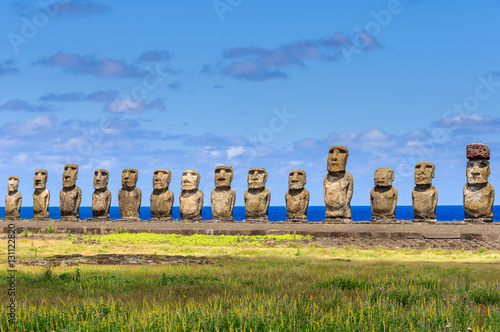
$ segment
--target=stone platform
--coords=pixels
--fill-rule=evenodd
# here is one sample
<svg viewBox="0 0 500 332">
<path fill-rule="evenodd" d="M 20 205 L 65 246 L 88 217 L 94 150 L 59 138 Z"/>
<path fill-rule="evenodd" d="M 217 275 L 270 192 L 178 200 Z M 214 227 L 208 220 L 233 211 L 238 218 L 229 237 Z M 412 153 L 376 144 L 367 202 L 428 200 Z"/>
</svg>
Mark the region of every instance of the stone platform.
<svg viewBox="0 0 500 332">
<path fill-rule="evenodd" d="M 340 246 L 351 245 L 363 248 L 378 246 L 390 248 L 426 248 L 430 247 L 439 248 L 456 248 L 475 249 L 486 246 L 490 249 L 500 250 L 500 222 L 477 224 L 468 224 L 464 222 L 456 222 L 415 223 L 411 221 L 385 222 L 354 222 L 345 224 L 324 224 L 319 222 L 301 223 L 273 222 L 250 223 L 246 222 L 224 222 L 202 221 L 197 222 L 177 221 L 164 222 L 111 220 L 107 221 L 80 220 L 76 221 L 66 221 L 49 219 L 43 220 L 10 220 L 4 219 L 0 223 L 0 233 L 8 233 L 8 224 L 14 224 L 18 233 L 24 232 L 25 228 L 32 233 L 47 233 L 50 224 L 55 233 L 87 234 L 98 235 L 126 231 L 130 233 L 150 232 L 148 233 L 191 235 L 195 234 L 218 235 L 281 235 L 285 234 L 310 235 L 316 241 L 326 246 Z"/>
</svg>

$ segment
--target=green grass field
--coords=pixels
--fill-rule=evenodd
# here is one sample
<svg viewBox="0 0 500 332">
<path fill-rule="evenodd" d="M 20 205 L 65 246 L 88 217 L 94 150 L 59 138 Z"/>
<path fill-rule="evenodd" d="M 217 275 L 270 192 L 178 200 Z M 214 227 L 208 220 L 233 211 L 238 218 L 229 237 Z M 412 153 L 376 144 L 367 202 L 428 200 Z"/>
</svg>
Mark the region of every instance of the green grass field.
<svg viewBox="0 0 500 332">
<path fill-rule="evenodd" d="M 484 249 L 469 252 L 436 249 L 420 250 L 400 249 L 396 250 L 343 248 L 323 248 L 313 241 L 307 244 L 300 242 L 302 238 L 293 236 L 251 237 L 194 236 L 188 237 L 148 234 L 119 234 L 96 237 L 101 243 L 72 243 L 75 238 L 56 239 L 52 236 L 34 238 L 18 234 L 16 259 L 31 259 L 60 254 L 78 254 L 91 255 L 101 253 L 180 255 L 205 256 L 214 263 L 203 265 L 193 264 L 134 266 L 115 265 L 111 266 L 83 265 L 76 267 L 37 267 L 17 265 L 17 324 L 9 324 L 6 305 L 9 300 L 6 268 L 1 274 L 0 283 L 1 292 L 0 327 L 2 331 L 283 331 L 467 331 L 500 331 L 500 253 Z"/>
</svg>

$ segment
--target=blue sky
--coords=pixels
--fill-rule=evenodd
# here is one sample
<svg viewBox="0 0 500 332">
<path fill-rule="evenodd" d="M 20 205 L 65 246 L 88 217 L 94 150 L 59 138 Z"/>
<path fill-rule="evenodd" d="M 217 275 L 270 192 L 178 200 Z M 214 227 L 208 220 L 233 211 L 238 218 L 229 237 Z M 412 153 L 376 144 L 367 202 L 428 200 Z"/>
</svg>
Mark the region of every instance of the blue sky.
<svg viewBox="0 0 500 332">
<path fill-rule="evenodd" d="M 21 0 L 1 2 L 0 45 L 0 113 L 0 171 L 7 187 L 8 175 L 19 175 L 24 206 L 32 206 L 33 180 L 35 169 L 47 169 L 52 206 L 58 206 L 64 163 L 80 164 L 78 184 L 83 190 L 82 206 L 91 206 L 93 169 L 106 167 L 110 172 L 110 188 L 115 206 L 123 168 L 138 168 L 144 206 L 148 205 L 154 169 L 164 168 L 172 171 L 171 189 L 178 204 L 182 170 L 197 169 L 201 175 L 200 189 L 205 192 L 205 205 L 209 205 L 215 165 L 231 165 L 235 170 L 233 185 L 237 193 L 236 205 L 242 205 L 249 167 L 265 167 L 269 174 L 267 186 L 272 191 L 271 205 L 283 205 L 289 171 L 298 168 L 306 171 L 312 205 L 323 205 L 322 181 L 326 173 L 326 158 L 330 145 L 346 145 L 350 152 L 347 168 L 354 178 L 353 205 L 369 205 L 369 192 L 376 167 L 389 167 L 395 170 L 394 186 L 399 190 L 399 205 L 410 205 L 414 164 L 423 161 L 435 163 L 439 205 L 461 205 L 466 166 L 465 145 L 474 142 L 487 143 L 491 150 L 491 184 L 500 185 L 499 157 L 500 145 L 500 1 L 446 1 L 404 0 L 351 2 L 319 0 L 311 2 L 227 0 L 185 1 Z"/>
</svg>

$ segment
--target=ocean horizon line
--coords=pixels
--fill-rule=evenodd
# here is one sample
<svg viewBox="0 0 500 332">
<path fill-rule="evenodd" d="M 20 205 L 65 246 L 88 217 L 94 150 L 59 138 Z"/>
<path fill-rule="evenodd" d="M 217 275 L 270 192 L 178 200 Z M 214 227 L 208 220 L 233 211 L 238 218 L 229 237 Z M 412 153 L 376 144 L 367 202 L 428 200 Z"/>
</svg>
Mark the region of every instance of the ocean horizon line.
<svg viewBox="0 0 500 332">
<path fill-rule="evenodd" d="M 463 205 L 438 205 L 436 209 L 436 216 L 437 221 L 449 221 L 464 220 L 465 217 Z M 366 221 L 372 219 L 371 206 L 351 206 L 352 221 Z M 268 212 L 268 217 L 269 221 L 282 221 L 287 219 L 286 206 L 270 206 Z M 307 221 L 321 221 L 325 220 L 325 205 L 321 206 L 309 206 L 307 212 Z M 400 205 L 396 207 L 395 216 L 395 220 L 414 220 L 413 207 L 410 205 Z M 233 212 L 233 219 L 236 221 L 242 221 L 246 219 L 244 206 L 235 206 Z M 92 206 L 80 206 L 79 212 L 80 214 L 79 220 L 92 219 Z M 33 219 L 33 206 L 23 206 L 21 209 L 21 219 Z M 141 206 L 140 211 L 140 220 L 151 220 L 151 214 L 150 206 Z M 61 219 L 59 206 L 49 206 L 49 219 Z M 211 206 L 202 206 L 202 220 L 213 220 Z M 110 220 L 121 219 L 119 208 L 118 206 L 110 206 Z M 172 220 L 181 220 L 180 211 L 180 206 L 173 206 L 172 211 Z M 493 205 L 493 221 L 500 221 L 500 205 Z M 5 218 L 5 208 L 0 206 L 0 218 Z"/>
</svg>

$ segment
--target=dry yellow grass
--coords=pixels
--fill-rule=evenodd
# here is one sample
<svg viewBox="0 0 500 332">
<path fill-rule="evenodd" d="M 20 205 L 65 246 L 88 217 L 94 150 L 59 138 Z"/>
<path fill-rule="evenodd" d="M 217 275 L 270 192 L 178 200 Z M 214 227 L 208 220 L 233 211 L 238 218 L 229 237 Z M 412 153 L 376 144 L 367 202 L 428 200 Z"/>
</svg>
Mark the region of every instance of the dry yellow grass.
<svg viewBox="0 0 500 332">
<path fill-rule="evenodd" d="M 150 234 L 130 234 L 126 236 L 114 235 L 108 235 L 102 238 L 98 236 L 82 238 L 87 242 L 78 241 L 74 238 L 60 235 L 49 234 L 37 235 L 30 234 L 26 237 L 22 234 L 18 235 L 16 242 L 16 258 L 20 260 L 40 258 L 55 255 L 63 255 L 80 254 L 86 256 L 100 254 L 148 254 L 169 255 L 218 256 L 244 256 L 292 258 L 297 257 L 307 257 L 321 259 L 344 259 L 368 261 L 402 261 L 406 262 L 417 261 L 442 262 L 450 261 L 463 262 L 492 263 L 500 262 L 500 251 L 489 250 L 485 248 L 473 251 L 445 249 L 387 249 L 380 247 L 369 249 L 360 249 L 350 246 L 340 248 L 332 247 L 324 247 L 313 241 L 306 244 L 296 240 L 283 240 L 279 243 L 253 242 L 243 242 L 230 244 L 214 241 L 217 236 L 197 235 L 196 238 L 187 236 L 178 238 L 182 242 L 168 241 L 158 242 L 158 234 L 153 240 L 149 241 Z M 0 251 L 0 261 L 5 262 L 7 255 L 5 251 Z M 129 238 L 138 239 L 137 243 L 131 243 Z M 97 243 L 93 243 L 92 239 L 101 241 Z"/>
</svg>

